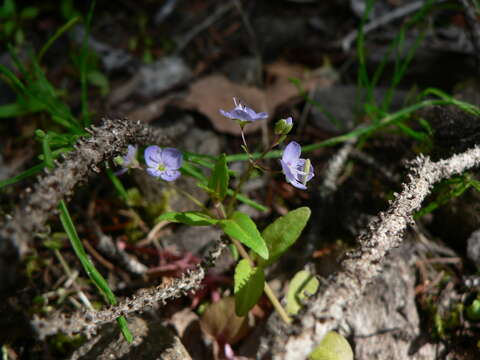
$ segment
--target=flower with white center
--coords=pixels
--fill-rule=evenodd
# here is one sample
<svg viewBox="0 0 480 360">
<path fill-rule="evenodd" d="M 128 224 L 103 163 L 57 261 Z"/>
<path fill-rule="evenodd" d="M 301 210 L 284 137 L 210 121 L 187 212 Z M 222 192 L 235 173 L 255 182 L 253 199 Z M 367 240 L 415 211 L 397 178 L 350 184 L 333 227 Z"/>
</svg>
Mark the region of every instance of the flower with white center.
<svg viewBox="0 0 480 360">
<path fill-rule="evenodd" d="M 147 171 L 151 176 L 158 177 L 166 181 L 175 181 L 181 174 L 179 170 L 181 168 L 183 161 L 183 156 L 181 152 L 174 148 L 162 148 L 154 145 L 146 148 L 144 154 L 145 161 L 147 165 Z"/>
</svg>

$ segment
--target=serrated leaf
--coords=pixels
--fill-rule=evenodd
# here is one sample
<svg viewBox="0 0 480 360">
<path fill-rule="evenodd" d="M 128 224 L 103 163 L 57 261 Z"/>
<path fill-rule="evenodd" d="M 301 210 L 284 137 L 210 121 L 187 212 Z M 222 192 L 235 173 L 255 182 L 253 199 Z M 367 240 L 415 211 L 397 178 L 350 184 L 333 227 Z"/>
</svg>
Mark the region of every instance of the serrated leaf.
<svg viewBox="0 0 480 360">
<path fill-rule="evenodd" d="M 159 216 L 156 220 L 156 222 L 165 221 L 169 221 L 174 222 L 181 223 L 193 226 L 205 226 L 214 225 L 219 221 L 213 218 L 208 215 L 201 212 L 195 211 L 190 211 L 188 212 L 168 212 Z"/>
<path fill-rule="evenodd" d="M 256 225 L 248 215 L 237 211 L 233 214 L 232 218 L 219 221 L 219 225 L 226 234 L 246 245 L 261 257 L 265 259 L 269 259 L 269 251 Z"/>
<path fill-rule="evenodd" d="M 209 182 L 208 187 L 213 193 L 215 197 L 218 201 L 222 201 L 225 197 L 227 192 L 229 181 L 229 175 L 228 168 L 226 160 L 226 155 L 222 154 L 218 159 L 215 165 L 211 176 Z"/>
<path fill-rule="evenodd" d="M 238 316 L 245 316 L 253 307 L 258 301 L 263 292 L 265 284 L 265 278 L 263 269 L 258 267 L 252 268 L 250 265 L 248 260 L 244 259 L 237 264 L 235 269 L 234 282 L 235 306 L 235 311 Z"/>
<path fill-rule="evenodd" d="M 287 294 L 287 301 L 286 310 L 289 314 L 296 315 L 302 306 L 301 302 L 309 295 L 313 295 L 318 289 L 319 285 L 319 281 L 313 276 L 308 272 L 304 270 L 297 272 L 290 282 Z"/>
<path fill-rule="evenodd" d="M 293 245 L 300 235 L 307 223 L 311 213 L 310 209 L 307 207 L 303 207 L 296 209 L 277 219 L 263 230 L 262 236 L 265 241 L 269 251 L 269 258 L 265 260 L 261 259 L 258 259 L 258 265 L 264 267 L 268 266 L 277 260 L 289 247 Z"/>
<path fill-rule="evenodd" d="M 346 339 L 342 336 L 334 331 L 329 331 L 325 336 L 321 342 L 308 357 L 311 360 L 353 360 L 354 358 L 352 349 L 350 345 Z"/>
</svg>

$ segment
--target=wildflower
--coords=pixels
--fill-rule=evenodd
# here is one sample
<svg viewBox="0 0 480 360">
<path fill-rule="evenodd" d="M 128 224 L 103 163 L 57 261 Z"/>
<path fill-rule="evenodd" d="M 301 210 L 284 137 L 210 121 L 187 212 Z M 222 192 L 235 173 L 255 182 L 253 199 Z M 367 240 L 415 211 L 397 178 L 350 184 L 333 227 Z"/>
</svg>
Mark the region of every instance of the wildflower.
<svg viewBox="0 0 480 360">
<path fill-rule="evenodd" d="M 309 159 L 304 159 L 300 158 L 301 152 L 301 148 L 299 144 L 293 141 L 286 146 L 286 147 L 283 153 L 282 158 L 280 161 L 282 168 L 282 170 L 286 177 L 286 181 L 288 182 L 297 188 L 305 190 L 306 188 L 306 183 L 314 177 L 314 172 Z"/>
<path fill-rule="evenodd" d="M 276 135 L 286 135 L 290 132 L 293 127 L 293 121 L 292 117 L 288 117 L 287 119 L 280 119 L 275 125 L 274 131 Z"/>
<path fill-rule="evenodd" d="M 123 168 L 117 172 L 116 171 L 116 175 L 120 175 L 123 174 L 129 170 L 127 169 L 134 168 L 138 168 L 139 166 L 138 159 L 137 161 L 138 148 L 135 144 L 135 146 L 131 145 L 128 145 L 128 147 L 127 154 L 124 156 L 115 158 L 115 162 Z"/>
<path fill-rule="evenodd" d="M 240 126 L 244 126 L 246 123 L 255 121 L 267 118 L 268 114 L 264 112 L 257 113 L 252 109 L 240 103 L 234 98 L 233 99 L 235 104 L 235 108 L 230 111 L 226 111 L 221 109 L 219 110 L 222 115 L 228 118 L 239 121 Z"/>
<path fill-rule="evenodd" d="M 181 152 L 174 148 L 161 148 L 157 146 L 150 146 L 145 149 L 144 155 L 145 161 L 148 167 L 146 172 L 155 177 L 159 177 L 167 181 L 175 181 L 180 175 L 180 171 L 177 170 L 182 166 L 183 160 L 183 156 Z"/>
</svg>

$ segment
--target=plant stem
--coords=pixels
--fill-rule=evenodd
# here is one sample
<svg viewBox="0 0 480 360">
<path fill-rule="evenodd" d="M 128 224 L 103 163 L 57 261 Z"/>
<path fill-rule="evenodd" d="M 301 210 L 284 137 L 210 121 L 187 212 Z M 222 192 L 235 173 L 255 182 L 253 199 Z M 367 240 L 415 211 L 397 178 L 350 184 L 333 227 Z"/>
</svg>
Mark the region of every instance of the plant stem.
<svg viewBox="0 0 480 360">
<path fill-rule="evenodd" d="M 285 323 L 290 324 L 292 320 L 288 315 L 285 310 L 276 297 L 273 291 L 269 285 L 267 281 L 265 281 L 264 286 L 264 291 L 266 295 L 281 318 Z M 249 262 L 250 266 L 253 268 L 255 265 L 253 261 L 250 257 L 248 253 L 243 246 L 239 241 L 230 237 L 231 240 L 237 249 L 240 255 Z"/>
<path fill-rule="evenodd" d="M 240 191 L 244 184 L 248 179 L 252 170 L 254 169 L 255 163 L 253 159 L 250 159 L 248 168 L 242 176 L 237 186 L 234 191 L 234 192 L 227 205 L 227 217 L 231 216 L 237 197 Z M 275 141 L 272 144 L 269 148 L 265 149 L 257 159 L 258 160 L 262 160 L 279 142 L 280 137 L 276 137 Z M 242 138 L 246 148 L 246 143 L 243 134 L 243 128 L 242 131 Z M 248 148 L 245 149 L 248 151 Z M 250 153 L 247 154 L 250 155 Z"/>
</svg>

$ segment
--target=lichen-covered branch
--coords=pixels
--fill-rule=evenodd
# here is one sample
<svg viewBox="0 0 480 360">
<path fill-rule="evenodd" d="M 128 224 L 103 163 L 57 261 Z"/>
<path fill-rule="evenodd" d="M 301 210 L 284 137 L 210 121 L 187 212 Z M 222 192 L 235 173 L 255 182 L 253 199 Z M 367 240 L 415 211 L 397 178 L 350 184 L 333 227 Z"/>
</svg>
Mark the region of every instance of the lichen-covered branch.
<svg viewBox="0 0 480 360">
<path fill-rule="evenodd" d="M 275 359 L 305 359 L 312 350 L 322 339 L 327 331 L 336 328 L 349 307 L 354 306 L 355 301 L 360 298 L 367 285 L 373 281 L 380 272 L 382 267 L 382 261 L 390 250 L 398 246 L 403 238 L 403 233 L 407 226 L 414 223 L 413 216 L 414 212 L 419 209 L 423 201 L 435 183 L 461 173 L 473 167 L 480 165 L 480 147 L 475 147 L 465 152 L 444 160 L 433 162 L 429 158 L 421 156 L 412 161 L 408 181 L 402 185 L 402 190 L 400 194 L 395 194 L 395 200 L 391 202 L 389 208 L 372 221 L 358 239 L 359 247 L 347 253 L 341 263 L 342 270 L 330 276 L 320 288 L 316 296 L 308 303 L 303 312 L 296 320 L 292 329 L 286 328 L 272 316 L 267 327 L 267 333 L 262 337 L 258 357 L 262 358 L 266 354 Z"/>
<path fill-rule="evenodd" d="M 48 218 L 57 212 L 57 207 L 60 200 L 71 195 L 76 185 L 81 182 L 85 181 L 92 172 L 99 172 L 99 168 L 107 161 L 124 152 L 128 144 L 134 143 L 145 144 L 153 139 L 153 135 L 147 127 L 138 122 L 133 122 L 126 120 L 115 120 L 105 119 L 102 126 L 87 129 L 91 136 L 80 139 L 76 145 L 74 150 L 64 156 L 63 161 L 55 161 L 55 168 L 51 170 L 45 170 L 45 174 L 39 176 L 36 186 L 32 189 L 28 188 L 25 192 L 23 204 L 16 209 L 13 215 L 0 230 L 0 294 L 14 284 L 18 276 L 17 266 L 28 249 L 28 244 L 35 234 L 42 231 Z"/>
<path fill-rule="evenodd" d="M 151 308 L 157 304 L 165 304 L 167 300 L 180 297 L 198 289 L 205 275 L 207 268 L 212 267 L 225 246 L 225 242 L 219 241 L 202 263 L 193 270 L 189 270 L 181 278 L 173 280 L 167 287 L 162 285 L 140 290 L 131 297 L 121 300 L 118 305 L 103 310 L 97 311 L 86 310 L 69 315 L 57 313 L 46 319 L 35 317 L 32 321 L 32 325 L 41 339 L 47 336 L 62 332 L 69 335 L 76 333 L 82 333 L 89 337 L 94 334 L 99 326 L 106 323 L 112 322 L 121 315 L 126 316 L 133 313 L 141 313 Z"/>
</svg>

